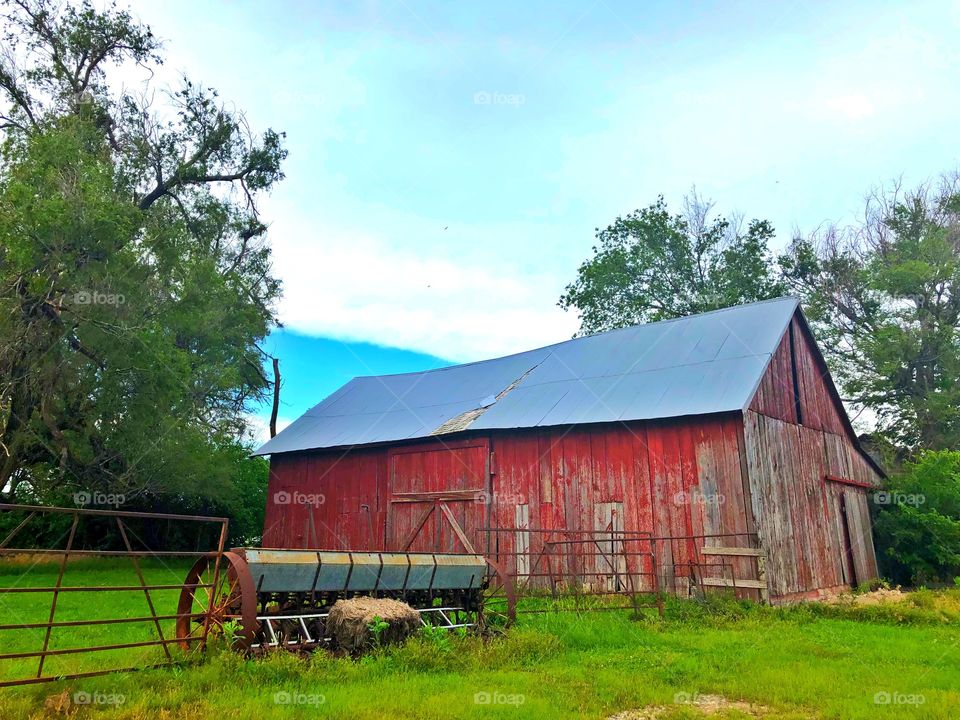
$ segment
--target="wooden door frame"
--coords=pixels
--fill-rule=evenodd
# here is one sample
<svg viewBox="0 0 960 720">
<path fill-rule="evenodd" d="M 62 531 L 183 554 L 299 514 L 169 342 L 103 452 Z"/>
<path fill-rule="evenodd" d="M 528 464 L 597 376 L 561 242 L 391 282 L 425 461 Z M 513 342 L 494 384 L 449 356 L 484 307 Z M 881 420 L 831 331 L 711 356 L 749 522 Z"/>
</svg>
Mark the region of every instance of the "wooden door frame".
<svg viewBox="0 0 960 720">
<path fill-rule="evenodd" d="M 413 535 L 404 539 L 408 548 L 431 515 L 436 512 L 447 520 L 467 551 L 473 547 L 465 533 L 467 531 L 458 524 L 446 502 L 453 501 L 463 501 L 475 496 L 479 492 L 483 492 L 489 500 L 484 507 L 484 521 L 488 522 L 493 509 L 492 479 L 490 453 L 490 438 L 485 436 L 451 441 L 438 440 L 390 448 L 387 453 L 386 511 L 385 526 L 385 548 L 389 545 L 394 529 L 394 509 L 397 504 L 406 503 L 432 503 L 430 508 L 418 519 Z M 478 448 L 485 449 L 482 483 L 482 489 L 470 489 L 396 493 L 394 489 L 395 481 L 394 457 L 402 455 L 461 450 Z M 489 545 L 488 537 L 485 544 Z"/>
<path fill-rule="evenodd" d="M 849 584 L 851 588 L 856 588 L 859 580 L 857 576 L 856 565 L 853 554 L 852 537 L 847 512 L 847 490 L 842 490 L 838 496 L 838 508 L 841 526 L 841 533 L 842 551 L 850 572 Z"/>
</svg>

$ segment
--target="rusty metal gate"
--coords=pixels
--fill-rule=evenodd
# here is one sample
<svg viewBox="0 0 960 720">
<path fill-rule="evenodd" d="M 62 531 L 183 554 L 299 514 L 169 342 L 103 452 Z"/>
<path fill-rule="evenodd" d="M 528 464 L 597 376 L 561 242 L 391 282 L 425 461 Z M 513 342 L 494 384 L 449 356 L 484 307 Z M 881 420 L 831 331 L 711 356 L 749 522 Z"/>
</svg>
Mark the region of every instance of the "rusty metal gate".
<svg viewBox="0 0 960 720">
<path fill-rule="evenodd" d="M 26 565 L 24 571 L 9 581 L 10 572 L 3 575 L 0 590 L 0 620 L 0 634 L 4 647 L 30 645 L 30 643 L 9 643 L 10 633 L 36 634 L 37 648 L 0 653 L 0 687 L 96 676 L 171 664 L 186 657 L 176 652 L 180 649 L 194 650 L 206 647 L 219 588 L 228 526 L 227 518 L 127 511 L 0 504 L 0 516 L 22 517 L 0 543 L 0 561 L 18 569 L 21 561 Z M 197 582 L 190 590 L 204 590 L 207 607 L 199 616 L 195 607 L 167 612 L 158 608 L 158 592 L 183 591 L 184 583 L 147 583 L 141 560 L 151 558 L 166 563 L 165 559 L 206 558 L 212 579 Z M 191 551 L 167 551 L 150 549 L 130 527 L 134 523 L 198 524 L 207 526 L 216 538 L 214 548 Z M 95 599 L 105 593 L 141 593 L 149 613 L 115 617 L 58 619 L 58 603 L 65 596 L 90 596 L 91 601 L 84 605 L 83 615 L 99 605 Z M 69 560 L 129 558 L 131 575 L 129 584 L 65 585 Z M 77 663 L 64 671 L 50 672 L 48 660 L 61 657 L 80 658 L 93 654 L 161 647 L 163 655 L 154 662 L 131 666 L 98 666 L 96 670 L 80 670 Z M 57 635 L 69 628 L 107 628 L 132 625 L 144 625 L 148 629 L 143 639 L 61 647 Z M 63 547 L 16 547 L 11 544 L 40 518 L 53 515 L 68 516 L 70 526 L 59 539 Z M 78 528 L 90 521 L 110 523 L 122 541 L 123 550 L 91 549 L 77 546 Z M 56 561 L 53 585 L 37 586 L 22 584 L 44 560 Z M 15 621 L 18 610 L 35 597 L 50 596 L 49 608 L 32 606 L 31 611 L 40 613 L 46 620 Z M 169 628 L 169 622 L 196 622 L 201 630 L 185 639 Z M 37 665 L 28 671 L 25 662 L 34 659 Z"/>
<path fill-rule="evenodd" d="M 765 555 L 755 534 L 743 533 L 655 536 L 648 532 L 622 530 L 614 519 L 598 530 L 580 530 L 564 528 L 533 528 L 519 522 L 517 527 L 487 527 L 494 539 L 490 560 L 497 563 L 513 590 L 518 613 L 539 613 L 558 610 L 578 611 L 632 609 L 635 613 L 645 607 L 656 608 L 661 617 L 664 612 L 664 598 L 667 594 L 681 597 L 700 596 L 717 591 L 729 591 L 738 597 L 769 602 Z M 680 557 L 680 545 L 693 548 L 691 558 L 663 566 L 660 561 L 661 556 Z M 493 588 L 492 601 L 503 600 L 498 588 Z M 544 603 L 546 597 L 564 602 Z"/>
</svg>

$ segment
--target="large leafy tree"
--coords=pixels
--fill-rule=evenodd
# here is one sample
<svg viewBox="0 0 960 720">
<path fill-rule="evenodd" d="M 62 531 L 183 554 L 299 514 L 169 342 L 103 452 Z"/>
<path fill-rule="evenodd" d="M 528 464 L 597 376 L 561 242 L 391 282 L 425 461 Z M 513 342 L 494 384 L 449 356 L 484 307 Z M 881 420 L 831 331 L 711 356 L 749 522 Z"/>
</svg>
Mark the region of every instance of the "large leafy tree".
<svg viewBox="0 0 960 720">
<path fill-rule="evenodd" d="M 902 473 L 892 478 L 887 492 L 877 494 L 877 511 L 874 523 L 878 553 L 887 575 L 897 582 L 906 584 L 951 583 L 960 575 L 960 452 L 930 451 L 921 454 L 917 462 L 907 464 Z"/>
<path fill-rule="evenodd" d="M 269 130 L 256 137 L 241 115 L 219 103 L 216 93 L 188 81 L 170 94 L 147 85 L 135 95 L 110 80 L 116 68 L 151 67 L 160 62 L 158 41 L 148 29 L 114 7 L 99 11 L 89 3 L 63 6 L 44 0 L 9 0 L 2 4 L 4 45 L 0 63 L 0 487 L 13 495 L 23 488 L 42 496 L 78 488 L 151 495 L 216 497 L 227 485 L 248 408 L 270 392 L 258 344 L 274 323 L 272 307 L 281 287 L 270 271 L 270 256 L 256 200 L 282 178 L 282 135 Z"/>
<path fill-rule="evenodd" d="M 796 239 L 781 261 L 785 276 L 795 291 L 803 296 L 808 317 L 813 321 L 832 370 L 850 404 L 875 414 L 880 432 L 900 448 L 960 449 L 960 182 L 950 177 L 939 184 L 905 192 L 899 186 L 875 193 L 868 200 L 862 221 L 847 227 L 827 226 L 809 237 Z"/>
<path fill-rule="evenodd" d="M 577 311 L 581 320 L 581 335 L 645 322 L 671 318 L 779 296 L 786 292 L 768 252 L 768 243 L 775 233 L 772 225 L 766 220 L 752 220 L 746 225 L 720 217 L 711 218 L 711 204 L 702 200 L 693 192 L 685 198 L 683 213 L 672 214 L 662 196 L 651 205 L 618 218 L 604 230 L 598 230 L 592 256 L 580 266 L 576 278 L 566 289 L 558 304 L 565 309 Z"/>
</svg>

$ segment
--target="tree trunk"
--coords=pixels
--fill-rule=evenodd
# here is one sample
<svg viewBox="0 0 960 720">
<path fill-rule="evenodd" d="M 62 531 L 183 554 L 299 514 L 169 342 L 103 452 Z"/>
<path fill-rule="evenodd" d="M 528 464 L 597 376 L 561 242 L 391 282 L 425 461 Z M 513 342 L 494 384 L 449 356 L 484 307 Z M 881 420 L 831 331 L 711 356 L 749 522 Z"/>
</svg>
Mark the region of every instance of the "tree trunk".
<svg viewBox="0 0 960 720">
<path fill-rule="evenodd" d="M 276 437 L 277 432 L 276 427 L 280 398 L 280 385 L 281 377 L 279 367 L 279 359 L 275 357 L 272 360 L 274 380 L 273 387 L 273 401 L 270 422 L 270 438 Z"/>
</svg>

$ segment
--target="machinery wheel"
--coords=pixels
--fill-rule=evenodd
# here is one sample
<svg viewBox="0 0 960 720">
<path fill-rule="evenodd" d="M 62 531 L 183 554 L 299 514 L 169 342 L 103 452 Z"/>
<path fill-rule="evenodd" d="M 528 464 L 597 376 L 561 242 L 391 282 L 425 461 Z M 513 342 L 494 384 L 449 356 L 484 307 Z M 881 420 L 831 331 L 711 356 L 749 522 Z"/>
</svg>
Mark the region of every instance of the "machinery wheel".
<svg viewBox="0 0 960 720">
<path fill-rule="evenodd" d="M 176 635 L 182 648 L 188 650 L 197 645 L 202 646 L 206 636 L 224 636 L 226 623 L 236 620 L 239 625 L 233 633 L 233 646 L 239 650 L 246 650 L 253 641 L 258 629 L 256 593 L 252 578 L 245 560 L 234 552 L 224 552 L 217 573 L 215 555 L 199 558 L 187 575 L 179 599 L 176 626 Z"/>
</svg>

